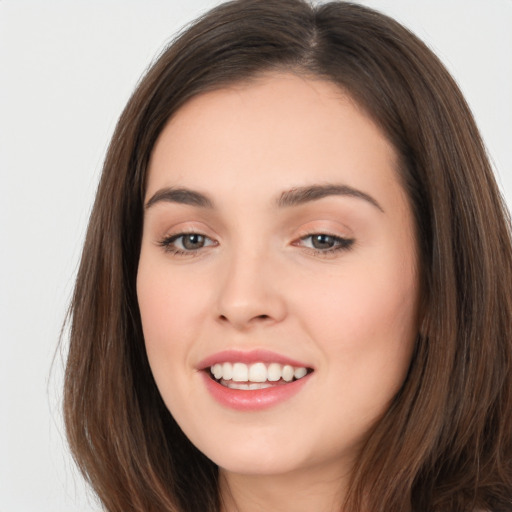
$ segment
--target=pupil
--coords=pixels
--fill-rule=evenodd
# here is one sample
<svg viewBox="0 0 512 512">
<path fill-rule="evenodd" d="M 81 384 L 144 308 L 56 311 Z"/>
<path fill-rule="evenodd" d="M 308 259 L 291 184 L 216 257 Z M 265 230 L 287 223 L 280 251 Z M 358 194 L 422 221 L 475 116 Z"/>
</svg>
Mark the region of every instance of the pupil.
<svg viewBox="0 0 512 512">
<path fill-rule="evenodd" d="M 318 234 L 320 235 L 314 235 L 312 239 L 312 243 L 315 248 L 318 249 L 328 249 L 332 248 L 334 243 L 334 239 L 332 236 L 323 234 Z"/>
<path fill-rule="evenodd" d="M 185 236 L 183 240 L 183 245 L 185 249 L 191 250 L 195 249 L 200 248 L 204 245 L 204 238 L 202 235 L 196 234 L 192 234 Z"/>
</svg>

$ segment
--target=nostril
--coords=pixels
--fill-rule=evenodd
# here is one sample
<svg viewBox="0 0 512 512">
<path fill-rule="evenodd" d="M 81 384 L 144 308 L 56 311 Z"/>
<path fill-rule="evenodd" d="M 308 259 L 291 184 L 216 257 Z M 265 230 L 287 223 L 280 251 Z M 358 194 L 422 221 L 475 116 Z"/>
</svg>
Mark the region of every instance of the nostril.
<svg viewBox="0 0 512 512">
<path fill-rule="evenodd" d="M 260 314 L 262 315 L 257 315 L 249 319 L 248 321 L 261 320 L 265 321 L 270 319 L 271 317 L 270 315 L 264 314 Z M 223 322 L 228 322 L 231 320 L 225 315 L 221 314 L 220 316 L 219 314 L 219 320 Z"/>
</svg>

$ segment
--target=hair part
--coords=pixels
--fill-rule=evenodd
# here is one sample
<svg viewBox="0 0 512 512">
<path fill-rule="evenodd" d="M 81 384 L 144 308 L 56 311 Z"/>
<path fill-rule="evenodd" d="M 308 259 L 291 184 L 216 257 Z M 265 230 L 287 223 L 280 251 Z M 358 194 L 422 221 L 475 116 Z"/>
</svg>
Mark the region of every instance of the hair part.
<svg viewBox="0 0 512 512">
<path fill-rule="evenodd" d="M 401 162 L 399 173 L 416 221 L 423 301 L 420 330 L 407 379 L 386 414 L 374 426 L 356 464 L 345 506 L 352 512 L 464 511 L 480 509 L 512 510 L 512 298 L 512 249 L 509 218 L 473 118 L 455 82 L 426 45 L 395 21 L 368 8 L 342 1 L 313 6 L 300 0 L 234 0 L 212 10 L 181 34 L 160 56 L 138 86 L 120 118 L 108 150 L 89 225 L 71 307 L 70 347 L 65 378 L 64 409 L 69 443 L 79 466 L 108 511 L 219 511 L 218 468 L 189 442 L 163 403 L 152 376 L 145 351 L 135 286 L 142 231 L 143 204 L 150 154 L 159 135 L 171 116 L 192 97 L 275 71 L 287 71 L 334 82 L 374 120 L 395 147 Z"/>
</svg>

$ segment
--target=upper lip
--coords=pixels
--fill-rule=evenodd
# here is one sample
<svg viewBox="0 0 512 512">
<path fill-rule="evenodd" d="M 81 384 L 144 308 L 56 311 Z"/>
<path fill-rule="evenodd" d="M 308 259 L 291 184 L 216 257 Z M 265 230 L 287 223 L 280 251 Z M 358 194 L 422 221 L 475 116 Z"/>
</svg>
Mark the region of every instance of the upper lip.
<svg viewBox="0 0 512 512">
<path fill-rule="evenodd" d="M 234 350 L 224 350 L 211 355 L 202 360 L 198 365 L 198 369 L 203 370 L 209 368 L 215 364 L 229 362 L 234 363 L 239 362 L 249 364 L 258 362 L 269 363 L 278 363 L 284 365 L 288 365 L 296 367 L 300 367 L 311 368 L 311 366 L 302 362 L 274 352 L 266 350 L 252 350 L 248 351 Z"/>
</svg>

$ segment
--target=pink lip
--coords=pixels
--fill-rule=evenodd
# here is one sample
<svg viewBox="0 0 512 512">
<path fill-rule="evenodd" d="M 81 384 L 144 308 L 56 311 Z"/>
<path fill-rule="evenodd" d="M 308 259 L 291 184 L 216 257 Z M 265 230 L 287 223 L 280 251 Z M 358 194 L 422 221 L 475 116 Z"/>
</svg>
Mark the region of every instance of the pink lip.
<svg viewBox="0 0 512 512">
<path fill-rule="evenodd" d="M 206 387 L 215 400 L 220 404 L 231 409 L 242 411 L 256 411 L 272 407 L 291 398 L 294 395 L 298 393 L 309 380 L 312 374 L 307 375 L 300 379 L 289 383 L 276 385 L 268 388 L 256 390 L 241 390 L 231 389 L 223 386 L 209 376 L 208 371 L 202 371 L 201 374 Z"/>
<path fill-rule="evenodd" d="M 249 351 L 229 350 L 225 350 L 214 354 L 201 361 L 198 365 L 198 369 L 203 370 L 212 366 L 217 363 L 232 362 L 230 363 L 241 362 L 247 364 L 255 363 L 258 362 L 269 363 L 275 362 L 284 365 L 290 365 L 296 367 L 304 367 L 309 368 L 310 366 L 302 362 L 295 360 L 289 358 L 273 352 L 265 350 L 253 350 Z"/>
<path fill-rule="evenodd" d="M 226 350 L 214 354 L 201 361 L 197 367 L 201 372 L 203 380 L 207 389 L 215 400 L 223 406 L 240 411 L 255 411 L 271 407 L 290 398 L 301 390 L 311 376 L 311 373 L 300 379 L 289 383 L 276 384 L 269 388 L 254 390 L 243 390 L 231 389 L 222 385 L 212 378 L 209 369 L 213 364 L 228 362 L 234 363 L 238 362 L 249 364 L 258 362 L 269 363 L 275 362 L 284 365 L 312 368 L 307 364 L 267 350 L 253 350 L 249 351 L 231 350 Z"/>
</svg>

